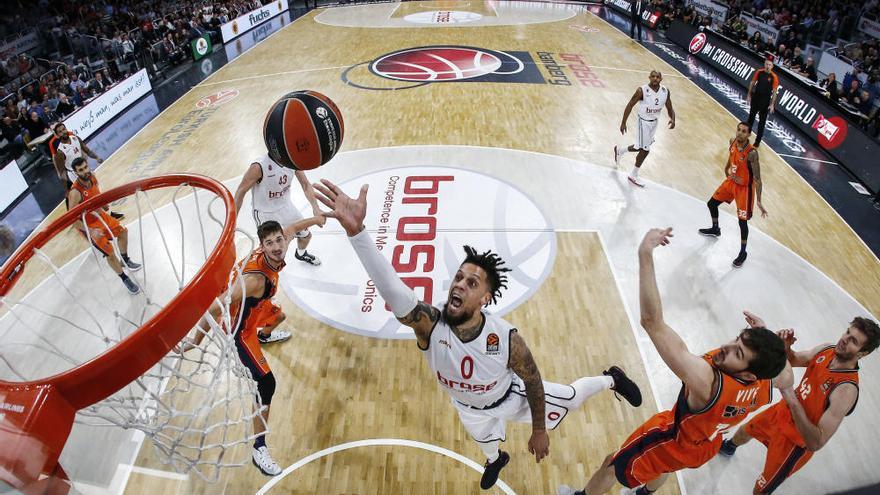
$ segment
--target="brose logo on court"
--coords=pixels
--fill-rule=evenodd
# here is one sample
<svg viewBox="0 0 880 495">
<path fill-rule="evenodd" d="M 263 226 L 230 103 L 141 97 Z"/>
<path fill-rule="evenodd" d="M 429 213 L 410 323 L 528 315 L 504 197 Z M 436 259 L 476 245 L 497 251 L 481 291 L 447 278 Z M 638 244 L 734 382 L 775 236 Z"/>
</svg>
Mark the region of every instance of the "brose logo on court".
<svg viewBox="0 0 880 495">
<path fill-rule="evenodd" d="M 354 195 L 362 184 L 370 185 L 365 223 L 381 254 L 387 258 L 403 282 L 414 291 L 420 300 L 439 307 L 445 302 L 450 284 L 464 257 L 463 245 L 473 245 L 478 251 L 490 249 L 498 253 L 513 270 L 509 275 L 508 288 L 498 302 L 486 309 L 497 315 L 505 314 L 524 302 L 538 289 L 552 269 L 556 251 L 555 235 L 549 222 L 530 198 L 512 186 L 493 177 L 468 170 L 437 166 L 421 166 L 385 170 L 350 180 L 339 187 Z M 384 338 L 414 338 L 411 329 L 402 325 L 387 308 L 374 283 L 365 272 L 346 237 L 342 235 L 321 235 L 321 252 L 334 261 L 307 268 L 291 265 L 281 274 L 280 285 L 291 299 L 311 316 L 335 328 L 355 334 Z M 487 353 L 500 353 L 500 338 L 487 339 Z"/>
</svg>

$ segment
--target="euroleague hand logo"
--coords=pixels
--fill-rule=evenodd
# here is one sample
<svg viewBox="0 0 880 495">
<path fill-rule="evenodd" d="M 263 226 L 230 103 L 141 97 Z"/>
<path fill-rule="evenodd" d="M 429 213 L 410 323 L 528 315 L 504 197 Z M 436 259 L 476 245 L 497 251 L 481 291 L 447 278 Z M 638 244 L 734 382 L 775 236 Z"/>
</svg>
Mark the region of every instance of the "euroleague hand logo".
<svg viewBox="0 0 880 495">
<path fill-rule="evenodd" d="M 700 52 L 705 45 L 707 41 L 707 36 L 702 32 L 696 34 L 692 39 L 689 45 L 689 51 L 694 54 Z"/>
<path fill-rule="evenodd" d="M 196 104 L 196 108 L 203 109 L 209 107 L 222 105 L 233 99 L 239 95 L 239 91 L 236 89 L 225 89 L 214 94 L 201 98 Z"/>
<path fill-rule="evenodd" d="M 464 169 L 435 166 L 391 168 L 347 181 L 339 187 L 353 195 L 363 183 L 370 185 L 365 223 L 380 254 L 389 261 L 402 281 L 414 291 L 419 300 L 441 307 L 446 300 L 450 284 L 464 257 L 463 245 L 472 245 L 479 251 L 490 249 L 499 254 L 513 270 L 508 275 L 508 287 L 496 304 L 487 309 L 495 314 L 504 315 L 529 299 L 540 287 L 552 268 L 556 250 L 555 234 L 548 220 L 528 196 L 508 184 L 493 177 Z M 281 273 L 280 284 L 287 296 L 312 317 L 340 330 L 360 335 L 382 338 L 414 338 L 411 329 L 402 325 L 386 307 L 374 283 L 366 273 L 343 232 L 320 236 L 320 251 L 329 261 L 318 267 L 290 265 Z M 499 352 L 497 337 L 487 341 L 487 354 Z"/>
<path fill-rule="evenodd" d="M 845 120 L 837 116 L 827 118 L 821 113 L 814 122 L 812 128 L 817 130 L 819 144 L 826 149 L 833 149 L 842 144 L 846 137 L 848 130 L 848 126 Z"/>
</svg>

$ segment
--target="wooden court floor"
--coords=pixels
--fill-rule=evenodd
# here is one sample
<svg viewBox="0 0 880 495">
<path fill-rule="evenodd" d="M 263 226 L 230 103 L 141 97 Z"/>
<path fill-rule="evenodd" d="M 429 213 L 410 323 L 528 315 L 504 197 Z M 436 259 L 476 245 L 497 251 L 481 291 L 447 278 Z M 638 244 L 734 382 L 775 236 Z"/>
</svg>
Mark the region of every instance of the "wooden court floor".
<svg viewBox="0 0 880 495">
<path fill-rule="evenodd" d="M 574 9 L 572 17 L 556 22 L 512 26 L 386 29 L 341 27 L 315 22 L 320 10 L 309 13 L 227 65 L 172 105 L 106 161 L 97 173 L 106 189 L 145 176 L 174 172 L 202 173 L 226 181 L 240 176 L 253 158 L 263 152 L 261 128 L 265 111 L 282 93 L 311 88 L 330 96 L 342 110 L 346 123 L 343 151 L 410 145 L 463 145 L 504 148 L 550 154 L 612 168 L 611 145 L 621 139 L 617 130 L 625 103 L 653 68 L 662 71 L 678 115 L 675 130 L 661 129 L 643 169 L 643 177 L 696 198 L 707 198 L 721 181 L 728 140 L 733 137 L 737 120 L 679 73 L 590 12 Z M 284 296 L 279 297 L 296 330 L 292 341 L 265 349 L 280 383 L 273 404 L 269 445 L 282 468 L 321 449 L 364 438 L 409 439 L 437 445 L 482 463 L 480 451 L 466 435 L 444 393 L 436 385 L 413 342 L 372 339 L 341 332 L 311 318 Z M 514 457 L 500 477 L 517 493 L 551 493 L 560 482 L 579 484 L 639 424 L 657 410 L 628 316 L 605 253 L 595 233 L 560 233 L 554 270 L 538 292 L 506 318 L 522 329 L 546 379 L 566 383 L 584 375 L 596 375 L 612 364 L 623 365 L 642 387 L 646 404 L 635 410 L 603 393 L 569 416 L 551 437 L 551 456 L 537 467 L 526 452 L 528 425 L 510 425 L 506 448 Z M 830 277 L 872 314 L 880 314 L 880 262 L 810 186 L 769 148 L 760 149 L 767 219 L 755 218 L 751 223 Z M 510 83 L 438 83 L 405 90 L 371 91 L 347 85 L 340 77 L 345 69 L 403 48 L 431 45 L 461 45 L 508 51 L 580 55 L 599 84 L 593 86 Z M 322 457 L 283 479 L 271 493 L 477 493 L 479 473 L 447 457 L 401 446 L 357 448 Z M 268 480 L 249 465 L 226 475 L 217 486 L 132 473 L 126 493 L 254 493 Z M 51 254 L 62 263 L 87 248 L 73 233 L 68 244 Z M 443 2 L 443 8 L 489 12 L 496 2 Z M 161 470 L 146 445 L 135 464 Z M 229 101 L 199 109 L 198 101 L 219 93 Z M 408 11 L 438 8 L 428 2 L 405 4 Z M 661 493 L 679 493 L 673 478 Z M 362 67 L 350 73 L 367 78 Z M 308 174 L 314 181 L 322 176 L 318 171 Z"/>
</svg>

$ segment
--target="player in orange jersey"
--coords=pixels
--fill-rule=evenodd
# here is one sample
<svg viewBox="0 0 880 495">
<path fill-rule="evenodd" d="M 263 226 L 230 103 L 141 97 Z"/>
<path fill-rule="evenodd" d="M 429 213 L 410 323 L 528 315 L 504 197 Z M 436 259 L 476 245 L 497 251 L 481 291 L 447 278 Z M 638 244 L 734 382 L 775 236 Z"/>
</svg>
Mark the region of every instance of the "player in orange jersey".
<svg viewBox="0 0 880 495">
<path fill-rule="evenodd" d="M 742 330 L 736 339 L 702 356 L 692 354 L 683 340 L 665 321 L 655 275 L 653 252 L 656 247 L 669 244 L 672 228 L 649 230 L 639 247 L 641 323 L 664 362 L 682 381 L 682 387 L 673 410 L 659 412 L 631 434 L 618 451 L 607 457 L 583 490 L 577 491 L 563 484 L 557 491 L 557 495 L 597 495 L 606 493 L 616 480 L 628 489 L 620 493 L 644 495 L 657 491 L 670 473 L 683 469 L 699 467 L 717 454 L 722 442 L 722 433 L 747 417 L 749 413 L 771 401 L 771 378 L 775 376 L 773 385 L 782 389 L 792 387 L 793 375 L 786 363 L 785 347 L 781 338 L 765 328 L 752 327 Z"/>
<path fill-rule="evenodd" d="M 789 362 L 794 367 L 807 367 L 806 371 L 798 387 L 781 390 L 784 399 L 758 415 L 738 430 L 732 438 L 723 442 L 720 453 L 726 456 L 733 456 L 737 447 L 755 438 L 768 447 L 764 468 L 754 487 L 753 494 L 770 494 L 780 486 L 782 482 L 801 468 L 812 457 L 813 453 L 823 447 L 838 429 L 844 417 L 852 413 L 858 400 L 858 361 L 872 352 L 880 345 L 880 327 L 872 320 L 856 316 L 836 344 L 822 344 L 806 351 L 795 352 L 790 346 L 796 341 L 793 330 L 787 329 L 778 332 L 785 343 Z M 764 326 L 763 320 L 747 312 L 747 321 L 756 326 Z"/>
<path fill-rule="evenodd" d="M 102 209 L 86 213 L 84 226 L 82 217 L 73 224 L 74 228 L 81 232 L 91 244 L 99 250 L 107 260 L 109 265 L 120 278 L 131 294 L 136 294 L 140 292 L 140 287 L 123 271 L 123 263 L 130 271 L 136 271 L 140 269 L 141 265 L 132 261 L 128 256 L 127 247 L 128 242 L 127 229 L 120 224 L 117 219 L 109 215 L 109 206 L 104 206 Z M 84 158 L 78 157 L 71 162 L 76 178 L 68 192 L 68 207 L 72 208 L 84 201 L 100 194 L 97 178 L 92 172 Z M 119 257 L 114 249 L 113 241 L 116 241 Z"/>
<path fill-rule="evenodd" d="M 718 207 L 721 202 L 728 203 L 735 201 L 741 236 L 741 248 L 739 254 L 731 264 L 737 268 L 742 266 L 747 256 L 746 247 L 748 235 L 748 221 L 752 216 L 752 208 L 755 197 L 762 217 L 767 217 L 767 212 L 762 203 L 762 184 L 757 150 L 749 143 L 750 129 L 748 123 L 740 122 L 737 127 L 736 137 L 731 142 L 729 148 L 729 157 L 725 167 L 725 181 L 721 184 L 707 203 L 712 221 L 712 227 L 698 230 L 701 235 L 718 238 L 721 234 L 718 221 L 719 212 Z"/>
<path fill-rule="evenodd" d="M 240 359 L 250 372 L 256 382 L 263 410 L 260 417 L 254 418 L 253 426 L 256 437 L 252 455 L 253 464 L 265 475 L 275 476 L 281 473 L 281 468 L 270 455 L 265 439 L 265 431 L 269 418 L 269 411 L 276 384 L 274 376 L 261 350 L 258 333 L 261 328 L 273 328 L 284 319 L 284 313 L 271 300 L 277 290 L 280 271 L 285 267 L 285 261 L 290 239 L 294 238 L 296 233 L 313 226 L 324 226 L 324 216 L 315 216 L 282 228 L 277 221 L 268 221 L 261 224 L 257 230 L 260 246 L 239 263 L 243 280 L 234 277 L 229 290 L 231 299 L 230 305 L 231 321 L 238 324 L 235 330 L 235 341 Z M 193 340 L 186 339 L 175 351 L 185 352 L 199 345 L 210 328 L 210 323 L 204 318 Z M 216 301 L 209 310 L 211 317 L 217 320 L 222 312 L 220 306 Z M 222 294 L 217 300 L 225 300 L 226 294 Z"/>
</svg>

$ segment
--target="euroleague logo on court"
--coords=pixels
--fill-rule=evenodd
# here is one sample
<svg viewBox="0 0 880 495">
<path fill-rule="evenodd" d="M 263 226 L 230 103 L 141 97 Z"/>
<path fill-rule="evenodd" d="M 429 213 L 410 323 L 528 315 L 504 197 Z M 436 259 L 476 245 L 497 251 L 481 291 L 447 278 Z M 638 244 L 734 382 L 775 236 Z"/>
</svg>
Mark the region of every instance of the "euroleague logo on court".
<svg viewBox="0 0 880 495">
<path fill-rule="evenodd" d="M 380 77 L 402 81 L 458 81 L 496 73 L 509 74 L 520 72 L 523 68 L 522 61 L 506 53 L 487 49 L 455 46 L 437 46 L 406 49 L 388 54 L 381 57 L 370 64 L 370 71 Z"/>
<path fill-rule="evenodd" d="M 707 37 L 704 33 L 700 32 L 695 35 L 692 39 L 689 45 L 689 51 L 692 53 L 698 53 L 706 45 L 707 41 Z"/>
<path fill-rule="evenodd" d="M 468 23 L 480 20 L 483 16 L 477 12 L 459 11 L 426 11 L 410 14 L 404 17 L 404 21 L 417 24 L 439 24 L 443 25 Z"/>
<path fill-rule="evenodd" d="M 203 109 L 209 107 L 214 107 L 222 105 L 230 101 L 239 95 L 239 91 L 236 89 L 225 89 L 214 94 L 201 98 L 196 104 L 196 108 Z"/>
<path fill-rule="evenodd" d="M 413 88 L 432 83 L 461 82 L 488 82 L 546 84 L 566 86 L 606 87 L 589 65 L 583 55 L 574 53 L 534 52 L 539 62 L 527 51 L 495 50 L 469 46 L 447 45 L 436 45 L 409 48 L 382 55 L 373 60 L 356 64 L 345 69 L 342 75 L 343 82 L 358 89 L 381 90 L 393 90 Z"/>
<path fill-rule="evenodd" d="M 400 279 L 415 292 L 418 299 L 441 308 L 446 299 L 450 285 L 465 256 L 463 245 L 471 245 L 479 252 L 491 250 L 503 258 L 512 271 L 508 273 L 508 283 L 497 303 L 484 309 L 500 316 L 508 313 L 527 300 L 537 291 L 551 271 L 556 253 L 556 239 L 552 226 L 531 198 L 509 184 L 494 177 L 463 169 L 438 166 L 399 167 L 376 172 L 344 182 L 340 187 L 350 195 L 355 195 L 362 184 L 370 185 L 365 223 L 380 254 L 389 260 Z M 365 271 L 344 234 L 320 235 L 320 253 L 327 261 L 318 267 L 291 265 L 281 273 L 280 284 L 285 293 L 301 308 L 314 318 L 342 331 L 376 338 L 405 339 L 414 337 L 411 329 L 402 325 L 387 308 L 374 283 Z M 486 354 L 499 352 L 499 338 L 487 338 Z M 328 223 L 326 230 L 339 227 Z"/>
</svg>

